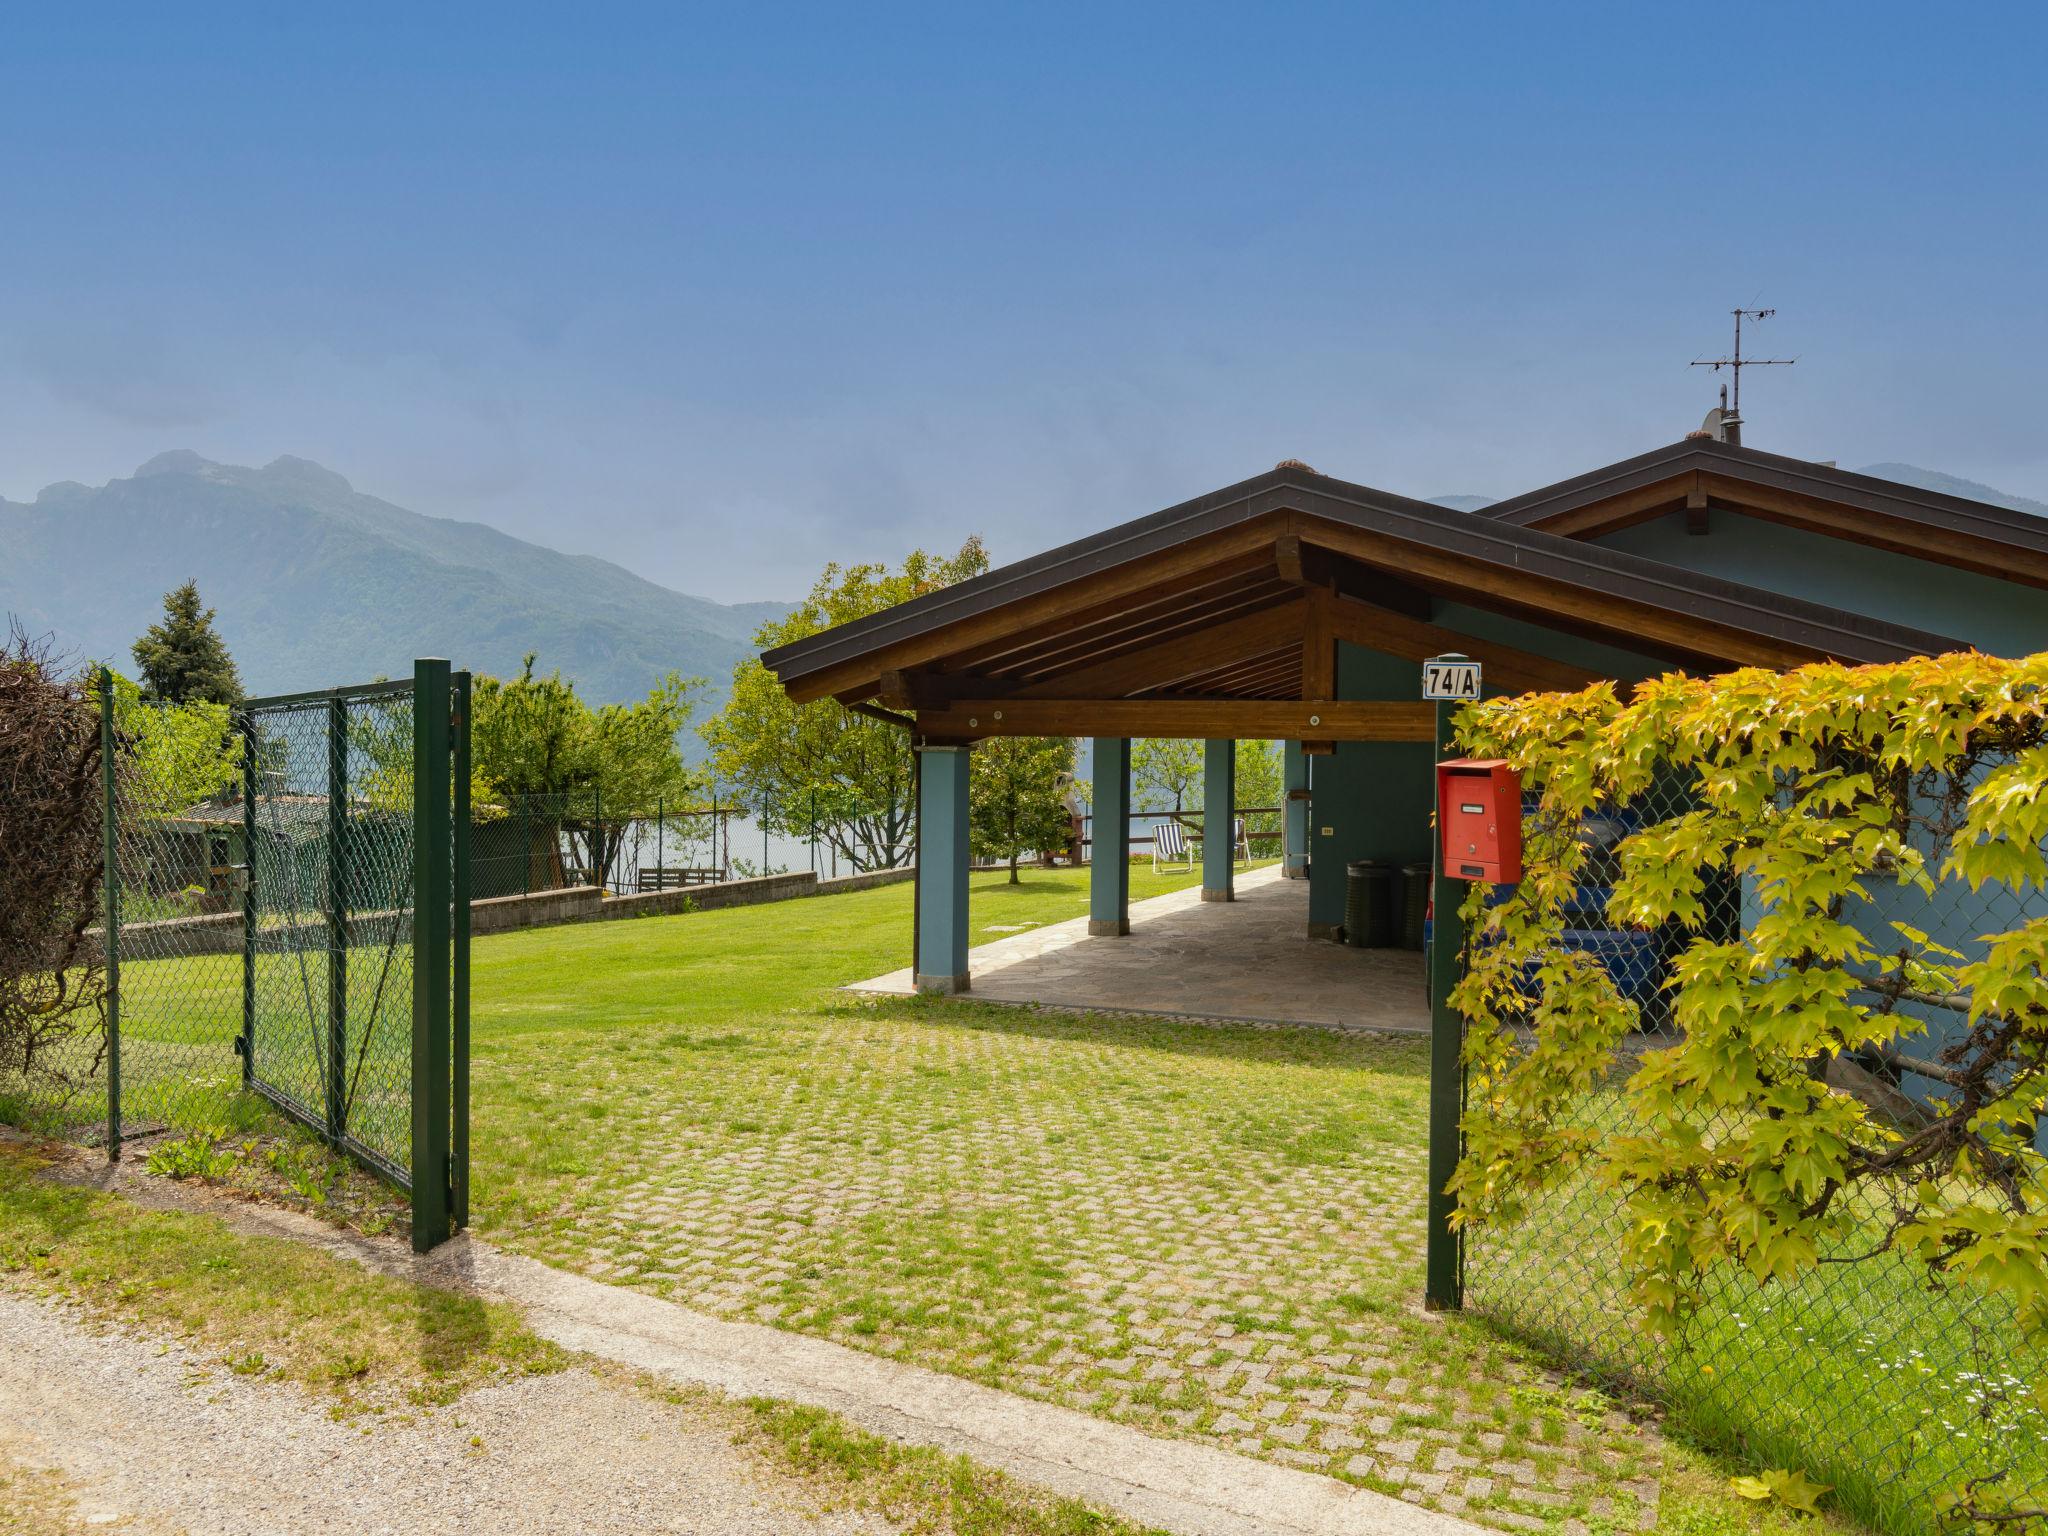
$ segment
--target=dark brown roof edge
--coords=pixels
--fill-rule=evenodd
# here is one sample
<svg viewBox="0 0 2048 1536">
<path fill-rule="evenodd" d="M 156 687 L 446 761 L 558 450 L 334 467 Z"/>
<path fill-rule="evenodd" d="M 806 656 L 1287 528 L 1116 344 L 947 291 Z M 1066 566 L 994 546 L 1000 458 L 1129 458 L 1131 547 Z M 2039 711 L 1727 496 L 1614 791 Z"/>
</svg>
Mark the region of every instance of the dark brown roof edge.
<svg viewBox="0 0 2048 1536">
<path fill-rule="evenodd" d="M 1645 558 L 1298 470 L 1278 469 L 765 653 L 762 661 L 787 682 L 1062 584 L 1273 512 L 1294 510 L 1549 576 L 1563 583 L 1604 592 L 1830 654 L 1875 661 L 1964 648 L 1952 638 L 1698 574 Z"/>
<path fill-rule="evenodd" d="M 2016 509 L 1916 487 L 1809 461 L 1709 440 L 1682 441 L 1488 506 L 1471 515 L 1522 526 L 1689 469 L 1698 469 L 1970 536 L 2000 547 L 2020 547 L 2048 553 L 2048 519 Z"/>
</svg>

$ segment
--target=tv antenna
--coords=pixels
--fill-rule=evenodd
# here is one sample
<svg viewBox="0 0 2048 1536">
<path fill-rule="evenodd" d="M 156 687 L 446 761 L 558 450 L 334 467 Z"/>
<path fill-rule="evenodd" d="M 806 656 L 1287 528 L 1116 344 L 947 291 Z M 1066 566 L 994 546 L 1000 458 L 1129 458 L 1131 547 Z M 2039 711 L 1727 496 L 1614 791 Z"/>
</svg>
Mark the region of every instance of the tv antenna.
<svg viewBox="0 0 2048 1536">
<path fill-rule="evenodd" d="M 1689 366 L 1706 366 L 1716 371 L 1726 366 L 1733 374 L 1732 416 L 1740 422 L 1740 376 L 1742 368 L 1752 366 L 1790 366 L 1799 359 L 1745 358 L 1742 354 L 1742 329 L 1745 318 L 1757 323 L 1776 314 L 1775 308 L 1748 309 L 1738 308 L 1732 311 L 1734 318 L 1734 346 L 1732 355 L 1716 359 L 1696 359 Z"/>
</svg>

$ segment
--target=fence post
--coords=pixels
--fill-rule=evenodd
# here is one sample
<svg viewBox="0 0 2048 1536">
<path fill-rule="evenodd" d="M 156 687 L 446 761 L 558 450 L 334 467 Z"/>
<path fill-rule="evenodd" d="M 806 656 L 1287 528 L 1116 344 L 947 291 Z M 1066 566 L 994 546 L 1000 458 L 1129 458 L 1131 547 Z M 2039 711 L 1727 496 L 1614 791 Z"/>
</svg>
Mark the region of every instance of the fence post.
<svg viewBox="0 0 2048 1536">
<path fill-rule="evenodd" d="M 1448 998 L 1457 981 L 1464 940 L 1459 906 L 1466 886 L 1448 876 L 1442 856 L 1443 807 L 1438 800 L 1432 824 L 1432 932 L 1428 962 L 1431 1029 L 1425 1306 L 1432 1310 L 1457 1310 L 1463 1303 L 1463 1240 L 1451 1224 L 1458 1204 L 1446 1187 L 1456 1170 L 1461 1150 L 1460 1122 L 1463 1104 L 1462 1019 Z M 1458 704 L 1440 700 L 1436 705 L 1436 758 L 1449 756 L 1454 744 L 1453 720 Z"/>
<path fill-rule="evenodd" d="M 466 670 L 454 674 L 452 733 L 453 797 L 451 1039 L 451 1225 L 456 1230 L 468 1224 L 470 1128 L 470 1087 L 471 793 L 471 674 Z"/>
<path fill-rule="evenodd" d="M 594 805 L 588 844 L 591 863 L 591 882 L 602 892 L 606 888 L 603 852 L 603 816 L 601 783 L 593 786 Z"/>
<path fill-rule="evenodd" d="M 531 866 L 533 855 L 532 822 L 532 795 L 521 795 L 522 817 L 522 896 L 530 895 Z"/>
<path fill-rule="evenodd" d="M 107 1141 L 109 1161 L 119 1161 L 122 1141 L 120 997 L 120 876 L 118 864 L 118 807 L 115 750 L 113 677 L 110 669 L 103 667 L 98 678 L 102 791 L 103 869 L 102 957 L 106 978 Z"/>
<path fill-rule="evenodd" d="M 345 1064 L 348 1052 L 348 950 L 349 824 L 348 705 L 339 693 L 328 700 L 327 824 L 328 1028 L 325 1097 L 326 1132 L 330 1145 L 339 1150 L 346 1132 Z"/>
<path fill-rule="evenodd" d="M 241 1045 L 243 1090 L 251 1089 L 254 1079 L 253 1061 L 256 1038 L 256 961 L 258 938 L 258 861 L 256 805 L 260 779 L 257 732 L 254 714 L 243 710 L 241 717 L 243 760 L 242 806 L 243 812 L 243 1021 Z"/>
<path fill-rule="evenodd" d="M 657 797 L 657 890 L 665 888 L 665 797 Z"/>
<path fill-rule="evenodd" d="M 451 943 L 450 667 L 446 659 L 418 659 L 414 666 L 414 694 L 412 1110 L 411 1184 L 412 1246 L 416 1252 L 427 1252 L 450 1235 Z"/>
</svg>

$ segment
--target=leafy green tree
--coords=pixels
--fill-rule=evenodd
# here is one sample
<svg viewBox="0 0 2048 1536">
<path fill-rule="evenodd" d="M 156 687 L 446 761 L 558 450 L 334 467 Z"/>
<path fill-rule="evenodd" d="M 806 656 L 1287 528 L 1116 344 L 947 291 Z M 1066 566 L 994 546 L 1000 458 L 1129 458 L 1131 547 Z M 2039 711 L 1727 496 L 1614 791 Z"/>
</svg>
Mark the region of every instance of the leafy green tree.
<svg viewBox="0 0 2048 1536">
<path fill-rule="evenodd" d="M 215 609 L 203 606 L 195 581 L 190 580 L 164 595 L 164 619 L 150 626 L 131 648 L 146 698 L 176 704 L 196 702 L 224 705 L 237 704 L 244 696 L 238 670 L 225 644 L 214 627 Z"/>
<path fill-rule="evenodd" d="M 1199 793 L 1203 779 L 1204 743 L 1197 739 L 1139 739 L 1132 746 L 1132 772 L 1135 795 L 1143 809 L 1166 808 L 1178 813 Z"/>
<path fill-rule="evenodd" d="M 1240 807 L 1263 808 L 1283 807 L 1284 790 L 1281 756 L 1278 743 L 1265 739 L 1239 739 L 1235 751 L 1235 802 Z M 1247 829 L 1254 851 L 1262 856 L 1276 854 L 1282 818 L 1279 814 L 1247 818 Z"/>
<path fill-rule="evenodd" d="M 148 700 L 137 683 L 115 673 L 113 680 L 117 789 L 125 813 L 147 819 L 175 816 L 215 798 L 240 782 L 243 744 L 241 734 L 232 728 L 232 709 L 225 703 L 199 700 L 178 705 Z"/>
<path fill-rule="evenodd" d="M 591 708 L 558 672 L 536 676 L 534 655 L 529 654 L 517 679 L 478 676 L 473 686 L 472 754 L 477 790 L 510 806 L 529 796 L 541 800 L 580 847 L 593 879 L 602 880 L 615 861 L 630 825 L 657 815 L 702 808 L 706 776 L 684 762 L 677 739 L 689 725 L 697 683 L 672 672 L 640 702 Z"/>
<path fill-rule="evenodd" d="M 1072 738 L 1056 737 L 992 738 L 975 744 L 970 761 L 970 848 L 977 858 L 1007 861 L 1010 883 L 1020 883 L 1019 859 L 1026 851 L 1049 851 L 1067 846 L 1072 826 L 1067 798 L 1075 763 L 1075 746 Z"/>
<path fill-rule="evenodd" d="M 736 667 L 731 694 L 722 712 L 701 728 L 719 781 L 730 786 L 768 830 L 796 838 L 822 837 L 857 871 L 899 867 L 909 860 L 914 822 L 912 755 L 904 731 L 854 712 L 829 699 L 797 706 L 755 656 Z M 879 563 L 826 567 L 804 603 L 785 618 L 764 623 L 753 638 L 761 650 L 789 643 L 982 573 L 989 564 L 980 539 L 971 537 L 950 559 L 915 550 L 898 570 Z"/>
</svg>

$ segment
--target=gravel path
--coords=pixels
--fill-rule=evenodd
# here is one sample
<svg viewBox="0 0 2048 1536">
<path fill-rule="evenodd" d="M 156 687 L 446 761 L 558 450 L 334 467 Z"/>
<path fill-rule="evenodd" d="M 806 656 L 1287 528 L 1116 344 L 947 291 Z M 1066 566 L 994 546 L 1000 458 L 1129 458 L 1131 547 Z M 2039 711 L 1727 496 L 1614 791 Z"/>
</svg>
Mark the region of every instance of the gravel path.
<svg viewBox="0 0 2048 1536">
<path fill-rule="evenodd" d="M 179 1348 L 125 1333 L 90 1330 L 57 1304 L 0 1292 L 0 1459 L 60 1472 L 73 1483 L 84 1524 L 195 1536 L 375 1536 L 462 1532 L 465 1536 L 684 1533 L 724 1536 L 883 1536 L 897 1528 L 868 1516 L 825 1512 L 803 1486 L 761 1467 L 733 1445 L 729 1429 L 574 1370 L 483 1388 L 413 1423 L 339 1422 L 297 1387 L 240 1378 Z"/>
</svg>

